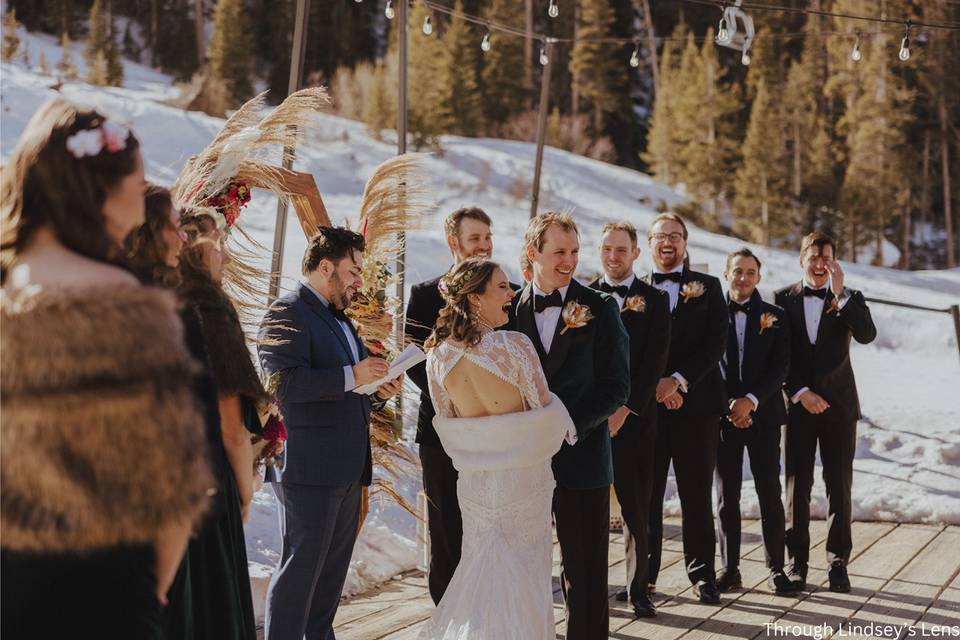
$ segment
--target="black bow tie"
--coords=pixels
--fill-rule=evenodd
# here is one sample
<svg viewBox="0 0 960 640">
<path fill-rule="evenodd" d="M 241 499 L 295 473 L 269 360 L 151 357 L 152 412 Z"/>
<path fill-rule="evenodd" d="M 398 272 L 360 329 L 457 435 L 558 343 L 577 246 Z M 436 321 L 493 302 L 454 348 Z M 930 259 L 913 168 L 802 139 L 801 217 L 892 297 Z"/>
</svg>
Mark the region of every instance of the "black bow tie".
<svg viewBox="0 0 960 640">
<path fill-rule="evenodd" d="M 349 324 L 349 321 L 343 309 L 340 309 L 336 307 L 331 303 L 328 308 L 332 316 L 336 319 L 342 322 Z"/>
<path fill-rule="evenodd" d="M 550 307 L 561 307 L 563 303 L 562 297 L 559 289 L 546 296 L 535 295 L 534 306 L 535 313 L 540 313 Z"/>
<path fill-rule="evenodd" d="M 610 284 L 603 279 L 600 283 L 600 291 L 607 293 L 614 293 L 624 298 L 628 295 L 629 287 L 625 285 L 619 285 L 615 286 Z"/>
<path fill-rule="evenodd" d="M 742 312 L 749 315 L 750 306 L 750 302 L 749 301 L 745 303 L 741 304 L 731 300 L 729 302 L 729 309 L 730 313 Z"/>
<path fill-rule="evenodd" d="M 655 272 L 653 275 L 653 279 L 654 283 L 659 284 L 665 281 L 671 281 L 675 282 L 680 283 L 682 279 L 682 272 L 660 273 Z"/>
<path fill-rule="evenodd" d="M 827 289 L 813 289 L 807 286 L 803 286 L 803 296 L 814 296 L 822 299 L 826 298 Z"/>
</svg>

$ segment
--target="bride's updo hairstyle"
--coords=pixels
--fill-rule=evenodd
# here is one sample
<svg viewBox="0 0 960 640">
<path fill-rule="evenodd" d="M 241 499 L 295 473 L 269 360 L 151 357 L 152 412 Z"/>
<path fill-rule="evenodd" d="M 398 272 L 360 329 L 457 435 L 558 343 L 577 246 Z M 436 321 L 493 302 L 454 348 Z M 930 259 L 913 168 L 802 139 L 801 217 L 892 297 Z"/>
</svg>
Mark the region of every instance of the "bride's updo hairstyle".
<svg viewBox="0 0 960 640">
<path fill-rule="evenodd" d="M 446 304 L 440 313 L 433 332 L 423 345 L 428 349 L 435 347 L 449 337 L 456 342 L 472 347 L 479 343 L 483 335 L 483 331 L 473 312 L 468 296 L 470 294 L 483 294 L 499 264 L 484 258 L 470 258 L 457 265 L 447 274 L 441 278 L 438 286 Z"/>
</svg>

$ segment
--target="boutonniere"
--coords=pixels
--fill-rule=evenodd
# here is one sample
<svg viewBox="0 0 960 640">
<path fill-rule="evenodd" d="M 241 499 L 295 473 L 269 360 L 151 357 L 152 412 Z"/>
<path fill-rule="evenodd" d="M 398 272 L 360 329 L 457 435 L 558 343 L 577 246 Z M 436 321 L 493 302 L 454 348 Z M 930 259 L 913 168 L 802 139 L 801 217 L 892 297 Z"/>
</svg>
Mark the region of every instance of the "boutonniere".
<svg viewBox="0 0 960 640">
<path fill-rule="evenodd" d="M 839 299 L 835 297 L 831 298 L 829 306 L 826 312 L 827 315 L 834 313 L 839 313 Z"/>
<path fill-rule="evenodd" d="M 766 312 L 761 315 L 760 320 L 760 327 L 759 334 L 763 335 L 762 334 L 765 329 L 775 328 L 777 322 L 777 318 L 772 312 Z"/>
<path fill-rule="evenodd" d="M 702 296 L 705 292 L 705 287 L 701 281 L 692 281 L 684 285 L 679 293 L 684 298 L 683 302 L 685 303 L 692 299 Z"/>
<path fill-rule="evenodd" d="M 639 295 L 634 295 L 625 299 L 621 314 L 627 311 L 631 311 L 641 313 L 645 312 L 646 308 L 646 299 Z"/>
<path fill-rule="evenodd" d="M 562 317 L 565 327 L 561 330 L 560 335 L 562 335 L 569 329 L 574 329 L 584 327 L 593 317 L 592 313 L 589 307 L 578 303 L 574 300 L 567 303 L 562 312 Z"/>
</svg>

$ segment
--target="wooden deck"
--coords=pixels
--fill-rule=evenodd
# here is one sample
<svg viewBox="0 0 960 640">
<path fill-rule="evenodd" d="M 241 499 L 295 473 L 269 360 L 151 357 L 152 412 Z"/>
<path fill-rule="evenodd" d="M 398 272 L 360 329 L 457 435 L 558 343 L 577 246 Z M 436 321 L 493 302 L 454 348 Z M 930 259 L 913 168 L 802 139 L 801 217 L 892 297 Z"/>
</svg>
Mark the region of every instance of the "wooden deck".
<svg viewBox="0 0 960 640">
<path fill-rule="evenodd" d="M 809 590 L 797 597 L 776 596 L 768 591 L 759 521 L 744 521 L 741 568 L 744 584 L 753 587 L 731 594 L 723 594 L 721 606 L 702 605 L 693 596 L 683 567 L 679 519 L 671 518 L 666 521 L 663 565 L 654 602 L 658 607 L 658 616 L 651 620 L 635 620 L 629 608 L 611 597 L 625 580 L 622 537 L 611 534 L 609 579 L 611 639 L 701 640 L 807 637 L 870 637 L 849 625 L 916 625 L 916 637 L 923 637 L 922 629 L 940 625 L 949 627 L 947 637 L 960 636 L 960 526 L 858 522 L 853 525 L 854 549 L 849 569 L 853 590 L 848 595 L 829 592 L 824 554 L 825 521 L 811 523 L 812 545 Z M 413 640 L 433 609 L 422 572 L 410 572 L 373 591 L 340 604 L 335 626 L 338 640 Z M 564 613 L 559 590 L 559 547 L 554 545 L 554 597 L 558 639 L 565 637 Z M 888 637 L 910 637 L 907 629 Z"/>
</svg>

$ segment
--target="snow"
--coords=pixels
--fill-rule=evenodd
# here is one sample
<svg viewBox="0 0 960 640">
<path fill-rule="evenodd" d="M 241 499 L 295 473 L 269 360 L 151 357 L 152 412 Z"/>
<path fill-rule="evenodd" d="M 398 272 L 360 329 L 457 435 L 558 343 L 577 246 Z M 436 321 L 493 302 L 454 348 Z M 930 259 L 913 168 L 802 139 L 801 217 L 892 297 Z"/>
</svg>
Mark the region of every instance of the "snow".
<svg viewBox="0 0 960 640">
<path fill-rule="evenodd" d="M 854 344 L 852 352 L 864 414 L 859 426 L 853 489 L 854 519 L 960 524 L 960 363 L 950 315 L 871 304 L 879 338 L 869 346 Z M 527 143 L 445 136 L 441 151 L 424 160 L 437 212 L 427 227 L 408 234 L 407 286 L 442 273 L 450 263 L 440 221 L 445 214 L 463 205 L 478 205 L 491 214 L 496 245 L 494 255 L 516 282 L 519 278 L 517 259 L 529 211 L 529 187 L 535 148 Z M 659 206 L 683 202 L 682 195 L 641 173 L 546 148 L 540 209 L 573 209 L 582 234 L 581 277 L 600 271 L 596 248 L 602 222 L 625 218 L 644 231 Z M 203 148 L 220 128 L 223 120 L 161 104 L 171 96 L 171 79 L 141 65 L 127 63 L 125 88 L 95 88 L 79 82 L 66 83 L 59 93 L 72 100 L 93 104 L 131 124 L 143 147 L 148 179 L 169 185 L 187 157 Z M 364 182 L 376 165 L 395 154 L 394 144 L 372 140 L 363 124 L 320 114 L 316 131 L 299 144 L 296 169 L 313 173 L 333 222 L 355 223 Z M 373 504 L 355 552 L 344 593 L 357 594 L 416 565 L 419 556 L 415 519 L 393 505 Z M 881 267 L 843 263 L 848 285 L 863 291 L 866 295 L 944 309 L 960 301 L 960 270 L 903 272 Z M 6 159 L 33 111 L 52 95 L 52 79 L 10 64 L 3 64 L 0 82 L 0 102 L 3 112 L 0 151 Z M 280 539 L 274 498 L 268 486 L 256 496 L 247 530 L 248 551 L 258 608 L 279 553 Z M 726 254 L 746 243 L 690 226 L 690 258 L 716 276 L 722 274 Z M 753 246 L 763 262 L 761 292 L 770 300 L 773 290 L 800 279 L 797 253 Z M 276 207 L 274 200 L 260 192 L 243 215 L 246 228 L 266 246 L 271 246 Z M 288 223 L 284 264 L 285 286 L 295 282 L 306 241 L 294 216 Z M 42 47 L 52 69 L 59 58 L 59 48 L 52 38 L 21 33 L 30 44 L 34 64 Z M 741 509 L 747 517 L 760 514 L 748 466 Z M 812 509 L 815 518 L 826 515 L 825 489 L 817 473 Z M 397 486 L 412 501 L 420 487 L 419 474 L 414 470 Z M 667 489 L 666 510 L 673 515 L 680 511 L 672 476 Z M 408 438 L 415 427 L 415 394 L 411 392 L 406 429 Z M 649 252 L 645 247 L 637 269 L 647 269 Z"/>
</svg>

